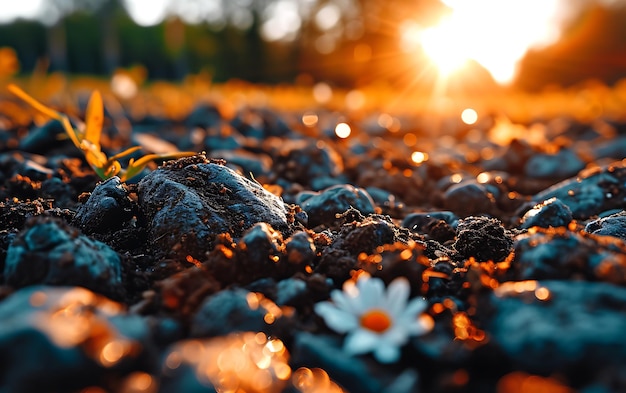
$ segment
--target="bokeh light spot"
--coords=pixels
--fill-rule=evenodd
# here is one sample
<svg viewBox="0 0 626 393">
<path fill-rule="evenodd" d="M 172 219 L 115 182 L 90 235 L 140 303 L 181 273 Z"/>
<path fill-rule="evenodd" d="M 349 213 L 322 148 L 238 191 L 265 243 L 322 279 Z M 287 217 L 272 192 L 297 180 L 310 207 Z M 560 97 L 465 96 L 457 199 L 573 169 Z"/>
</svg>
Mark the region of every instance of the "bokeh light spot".
<svg viewBox="0 0 626 393">
<path fill-rule="evenodd" d="M 462 111 L 461 115 L 461 119 L 465 124 L 470 125 L 474 124 L 476 123 L 478 119 L 478 115 L 476 111 L 471 108 L 467 108 Z"/>
<path fill-rule="evenodd" d="M 158 24 L 163 21 L 168 11 L 167 6 L 169 2 L 168 0 L 123 0 L 123 3 L 128 13 L 135 23 L 141 26 L 152 26 Z"/>
<path fill-rule="evenodd" d="M 428 154 L 424 152 L 418 151 L 416 151 L 411 154 L 411 158 L 414 163 L 419 164 L 420 164 L 428 160 Z"/>
<path fill-rule="evenodd" d="M 316 101 L 321 104 L 328 103 L 332 99 L 333 93 L 332 89 L 326 82 L 321 82 L 314 85 L 313 90 L 313 96 Z"/>
<path fill-rule="evenodd" d="M 328 3 L 321 7 L 316 14 L 314 19 L 317 27 L 322 30 L 329 30 L 336 26 L 339 21 L 341 17 L 341 11 L 337 5 L 333 3 Z"/>
<path fill-rule="evenodd" d="M 307 127 L 315 127 L 318 123 L 318 115 L 312 112 L 307 112 L 303 114 L 302 119 L 301 119 L 303 124 Z"/>
<path fill-rule="evenodd" d="M 349 137 L 351 133 L 351 127 L 346 123 L 339 123 L 335 128 L 335 134 L 340 138 L 344 139 Z"/>
</svg>

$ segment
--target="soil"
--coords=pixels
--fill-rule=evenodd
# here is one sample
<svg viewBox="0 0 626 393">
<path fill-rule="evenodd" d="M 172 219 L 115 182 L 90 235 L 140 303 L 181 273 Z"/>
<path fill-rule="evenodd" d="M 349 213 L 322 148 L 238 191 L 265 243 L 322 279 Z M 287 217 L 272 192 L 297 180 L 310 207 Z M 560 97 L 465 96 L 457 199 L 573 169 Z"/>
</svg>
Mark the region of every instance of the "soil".
<svg viewBox="0 0 626 393">
<path fill-rule="evenodd" d="M 118 178 L 98 179 L 55 121 L 37 125 L 11 97 L 0 99 L 25 113 L 0 112 L 0 318 L 0 390 L 10 392 L 205 392 L 216 391 L 285 392 L 339 391 L 360 392 L 618 392 L 626 390 L 626 287 L 626 150 L 606 147 L 626 139 L 626 124 L 606 121 L 613 133 L 595 132 L 593 125 L 569 120 L 551 132 L 557 143 L 545 146 L 517 138 L 504 145 L 490 141 L 488 126 L 474 128 L 471 143 L 463 126 L 451 131 L 447 138 L 410 128 L 391 131 L 369 127 L 365 120 L 354 119 L 350 138 L 340 139 L 330 130 L 305 128 L 299 121 L 303 113 L 285 113 L 245 106 L 231 116 L 205 103 L 182 120 L 126 116 L 133 128 L 142 130 L 145 154 L 160 141 L 200 154 L 153 166 L 124 184 Z M 425 297 L 434 325 L 432 332 L 409 339 L 398 362 L 381 365 L 371 354 L 349 356 L 341 350 L 344 336 L 327 327 L 313 307 L 364 271 L 388 284 L 399 276 L 408 278 L 412 297 Z M 120 132 L 107 114 L 102 148 L 110 155 L 122 150 L 133 138 Z M 426 160 L 414 160 L 403 136 L 412 133 L 428 149 Z M 335 115 L 320 110 L 320 125 Z"/>
</svg>

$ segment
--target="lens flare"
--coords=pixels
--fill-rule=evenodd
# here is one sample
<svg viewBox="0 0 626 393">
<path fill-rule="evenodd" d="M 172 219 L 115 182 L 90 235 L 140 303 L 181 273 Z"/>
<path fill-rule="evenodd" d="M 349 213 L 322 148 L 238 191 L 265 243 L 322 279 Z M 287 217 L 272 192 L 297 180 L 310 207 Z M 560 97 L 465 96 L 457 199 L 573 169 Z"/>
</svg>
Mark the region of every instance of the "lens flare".
<svg viewBox="0 0 626 393">
<path fill-rule="evenodd" d="M 447 75 L 462 68 L 468 61 L 474 60 L 488 70 L 496 81 L 501 84 L 507 84 L 512 81 L 516 73 L 517 64 L 529 49 L 545 47 L 559 39 L 561 26 L 570 16 L 567 3 L 562 0 L 529 0 L 525 1 L 503 0 L 447 0 L 443 1 L 450 11 L 437 25 L 419 30 L 419 39 L 422 49 L 441 74 Z M 416 34 L 415 29 L 410 29 L 407 34 Z"/>
</svg>

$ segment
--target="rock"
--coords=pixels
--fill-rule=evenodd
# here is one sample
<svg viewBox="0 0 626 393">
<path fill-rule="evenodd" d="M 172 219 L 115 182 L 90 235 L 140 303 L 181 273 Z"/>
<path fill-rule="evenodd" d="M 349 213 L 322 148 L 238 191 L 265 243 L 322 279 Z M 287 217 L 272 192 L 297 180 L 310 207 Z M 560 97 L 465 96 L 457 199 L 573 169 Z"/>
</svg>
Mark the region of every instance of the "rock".
<svg viewBox="0 0 626 393">
<path fill-rule="evenodd" d="M 22 229 L 28 219 L 43 214 L 47 206 L 44 205 L 45 201 L 39 199 L 28 202 L 22 202 L 14 200 L 8 200 L 5 202 L 0 202 L 0 229 Z"/>
<path fill-rule="evenodd" d="M 557 154 L 544 154 L 540 153 L 532 155 L 525 164 L 524 170 L 526 175 L 533 178 L 557 180 L 567 178 L 576 174 L 585 167 L 585 163 L 580 159 L 576 153 L 569 149 L 561 149 Z"/>
<path fill-rule="evenodd" d="M 84 233 L 95 239 L 107 244 L 114 249 L 120 251 L 132 249 L 146 250 L 146 231 L 143 226 L 144 221 L 139 213 L 137 205 L 131 198 L 128 186 L 120 181 L 118 177 L 114 176 L 98 184 L 84 203 L 79 206 L 71 224 L 79 228 Z"/>
<path fill-rule="evenodd" d="M 596 168 L 589 171 L 584 171 L 580 176 L 565 180 L 533 196 L 533 201 L 541 202 L 554 197 L 560 200 L 569 207 L 575 219 L 585 220 L 604 211 L 616 208 L 622 208 L 626 197 L 626 168 L 622 163 L 600 168 Z"/>
<path fill-rule="evenodd" d="M 551 198 L 536 205 L 524 214 L 521 220 L 521 229 L 527 229 L 536 226 L 544 228 L 555 227 L 563 227 L 568 225 L 573 219 L 570 209 L 563 202 L 556 198 Z"/>
<path fill-rule="evenodd" d="M 626 211 L 621 211 L 621 212 L 589 222 L 585 227 L 585 231 L 596 235 L 611 236 L 626 240 Z"/>
<path fill-rule="evenodd" d="M 396 242 L 408 242 L 408 233 L 403 231 L 394 225 L 388 217 L 375 215 L 376 216 L 369 216 L 361 221 L 356 221 L 352 223 L 346 223 L 340 235 L 346 248 L 354 255 L 358 255 L 363 252 L 367 253 L 371 253 L 375 251 L 377 247 L 385 245 L 390 245 Z"/>
<path fill-rule="evenodd" d="M 259 184 L 247 179 L 218 162 L 209 162 L 202 155 L 178 160 L 150 173 L 138 185 L 138 203 L 148 222 L 148 236 L 157 254 L 163 257 L 173 257 L 186 258 L 187 254 L 195 258 L 203 259 L 206 253 L 213 249 L 216 237 L 226 232 L 236 239 L 256 223 L 263 222 L 284 233 L 289 233 L 285 207 L 280 198 L 268 192 Z"/>
<path fill-rule="evenodd" d="M 306 264 L 306 259 L 299 260 L 293 255 L 294 259 L 290 260 L 286 253 L 286 248 L 281 234 L 265 223 L 258 223 L 245 232 L 238 243 L 228 242 L 226 238 L 221 238 L 215 249 L 208 254 L 203 265 L 207 268 L 210 273 L 225 286 L 233 283 L 244 285 L 261 278 L 275 278 L 279 279 L 287 277 L 298 271 L 304 271 Z"/>
<path fill-rule="evenodd" d="M 37 284 L 82 286 L 96 292 L 118 299 L 123 293 L 121 260 L 118 254 L 105 244 L 82 235 L 78 231 L 67 226 L 58 220 L 46 217 L 29 221 L 23 231 L 19 233 L 8 249 L 4 270 L 4 277 L 5 283 L 16 288 Z"/>
<path fill-rule="evenodd" d="M 65 207 L 75 207 L 77 197 L 74 189 L 70 185 L 59 178 L 55 177 L 51 177 L 41 183 L 41 193 L 43 198 L 53 198 L 56 206 Z"/>
<path fill-rule="evenodd" d="M 376 206 L 380 208 L 383 214 L 387 214 L 393 217 L 400 216 L 402 215 L 402 210 L 405 206 L 405 204 L 397 199 L 396 196 L 388 191 L 375 187 L 367 187 L 366 191 L 372 198 Z"/>
<path fill-rule="evenodd" d="M 412 213 L 407 215 L 402 221 L 401 226 L 407 228 L 416 233 L 428 235 L 430 239 L 442 242 L 453 239 L 456 234 L 456 229 L 458 222 L 458 218 L 454 213 L 445 211 L 434 211 L 436 212 L 420 213 Z"/>
<path fill-rule="evenodd" d="M 295 278 L 288 278 L 277 283 L 275 301 L 277 305 L 282 306 L 286 305 L 289 306 L 295 306 L 310 295 L 305 281 Z"/>
<path fill-rule="evenodd" d="M 57 148 L 67 143 L 68 142 L 59 138 L 59 135 L 64 135 L 65 131 L 61 123 L 57 120 L 52 120 L 39 127 L 35 128 L 24 137 L 20 139 L 19 146 L 20 150 L 32 153 L 43 154 L 49 153 L 51 149 Z"/>
<path fill-rule="evenodd" d="M 457 236 L 454 245 L 454 249 L 465 259 L 472 257 L 479 261 L 488 261 L 499 262 L 505 260 L 512 250 L 513 242 L 512 234 L 503 227 L 499 220 L 494 218 L 478 217 L 469 217 L 459 221 L 457 228 Z"/>
<path fill-rule="evenodd" d="M 272 161 L 269 156 L 262 154 L 255 154 L 243 149 L 237 149 L 233 150 L 223 150 L 213 151 L 210 153 L 211 157 L 219 158 L 226 160 L 228 166 L 239 171 L 241 173 L 246 177 L 254 176 L 254 178 L 262 183 L 261 179 L 268 177 L 271 172 Z"/>
<path fill-rule="evenodd" d="M 199 127 L 200 128 L 209 128 L 217 126 L 221 122 L 222 118 L 218 108 L 212 104 L 202 104 L 196 106 L 184 121 L 185 125 L 189 128 Z"/>
<path fill-rule="evenodd" d="M 521 173 L 523 172 L 527 162 L 536 152 L 532 146 L 527 141 L 518 139 L 513 139 L 510 144 L 506 146 L 505 150 L 494 158 L 485 162 L 484 165 L 485 170 L 505 171 L 511 173 Z"/>
<path fill-rule="evenodd" d="M 480 214 L 488 214 L 493 213 L 496 207 L 496 197 L 498 196 L 493 194 L 498 192 L 496 188 L 479 183 L 474 179 L 469 179 L 453 185 L 446 190 L 443 196 L 443 205 L 445 209 L 449 210 L 462 217 L 465 217 Z"/>
<path fill-rule="evenodd" d="M 41 182 L 53 176 L 54 172 L 53 170 L 44 166 L 37 162 L 32 159 L 26 159 L 18 165 L 16 169 L 19 174 L 23 176 L 27 177 L 33 181 Z"/>
<path fill-rule="evenodd" d="M 160 306 L 170 314 L 174 314 L 181 317 L 182 320 L 187 321 L 195 312 L 206 297 L 217 292 L 221 289 L 220 283 L 215 279 L 211 273 L 201 266 L 193 266 L 177 273 L 173 274 L 162 280 L 157 282 L 155 286 L 156 292 L 159 294 Z"/>
<path fill-rule="evenodd" d="M 0 318 L 3 322 L 0 329 L 0 377 L 2 390 L 8 392 L 81 391 L 86 387 L 101 386 L 110 391 L 121 391 L 120 381 L 132 371 L 155 369 L 154 355 L 151 351 L 150 331 L 141 316 L 124 314 L 122 305 L 79 287 L 57 288 L 42 286 L 32 286 L 17 291 L 0 303 Z"/>
<path fill-rule="evenodd" d="M 316 247 L 311 237 L 307 232 L 299 231 L 291 235 L 285 242 L 287 261 L 292 264 L 299 265 L 305 264 L 310 266 L 314 264 L 317 252 Z"/>
<path fill-rule="evenodd" d="M 491 338 L 502 350 L 515 368 L 542 375 L 561 375 L 580 384 L 590 383 L 597 374 L 615 367 L 623 369 L 626 362 L 626 343 L 623 339 L 626 323 L 623 312 L 626 307 L 626 289 L 609 284 L 578 281 L 541 281 L 519 286 L 522 290 L 515 290 L 517 284 L 512 282 L 499 287 L 490 297 L 493 315 L 486 324 L 486 329 Z"/>
<path fill-rule="evenodd" d="M 611 158 L 617 160 L 624 158 L 624 151 L 626 151 L 626 136 L 619 134 L 612 137 L 608 141 L 604 142 L 600 142 L 593 145 L 592 148 L 593 155 L 595 160 L 598 160 L 604 158 Z"/>
<path fill-rule="evenodd" d="M 202 149 L 209 152 L 216 151 L 235 150 L 241 148 L 244 143 L 244 138 L 234 129 L 225 124 L 220 126 L 219 131 L 211 130 L 204 139 Z"/>
<path fill-rule="evenodd" d="M 424 231 L 432 221 L 443 221 L 455 229 L 459 222 L 459 218 L 454 213 L 445 211 L 432 211 L 434 212 L 414 213 L 407 214 L 402 221 L 401 227 L 402 226 L 418 233 Z"/>
<path fill-rule="evenodd" d="M 276 154 L 273 169 L 279 176 L 289 181 L 305 185 L 310 185 L 313 180 L 320 178 L 333 178 L 338 176 L 343 172 L 344 166 L 342 158 L 336 150 L 328 144 L 314 140 L 273 140 L 275 146 L 279 146 L 279 150 Z M 271 143 L 270 140 L 265 143 Z M 319 187 L 314 190 L 320 190 Z"/>
<path fill-rule="evenodd" d="M 133 218 L 135 210 L 131 203 L 128 190 L 125 184 L 120 181 L 119 177 L 114 176 L 98 184 L 85 203 L 78 208 L 72 223 L 84 232 L 88 234 L 109 232 L 121 228 L 123 223 Z"/>
<path fill-rule="evenodd" d="M 410 233 L 406 228 L 401 228 L 394 225 L 389 217 L 377 215 L 354 217 L 359 214 L 357 210 L 351 209 L 340 217 L 346 222 L 341 228 L 340 232 L 336 235 L 332 244 L 322 250 L 320 260 L 314 271 L 324 274 L 336 282 L 341 283 L 347 279 L 360 262 L 367 262 L 366 255 L 377 254 L 381 251 L 381 247 L 388 246 L 393 248 L 396 243 L 400 243 L 399 247 L 408 246 L 414 247 L 415 245 Z M 377 263 L 383 261 L 377 258 Z M 372 266 L 377 266 L 373 262 Z"/>
<path fill-rule="evenodd" d="M 191 323 L 190 333 L 192 337 L 211 337 L 225 335 L 232 333 L 249 331 L 256 332 L 264 332 L 270 335 L 276 333 L 278 327 L 275 323 L 281 316 L 281 309 L 273 302 L 261 294 L 238 288 L 234 288 L 221 291 L 205 299 L 193 317 Z"/>
<path fill-rule="evenodd" d="M 575 279 L 600 280 L 622 285 L 626 284 L 626 247 L 621 241 L 609 242 L 575 233 L 561 230 L 548 230 L 517 236 L 515 243 L 515 258 L 512 266 L 517 272 L 518 279 Z"/>
<path fill-rule="evenodd" d="M 347 184 L 331 186 L 319 193 L 314 194 L 301 202 L 301 206 L 308 216 L 308 224 L 311 229 L 320 225 L 332 226 L 336 224 L 339 219 L 337 215 L 345 212 L 352 208 L 358 210 L 361 214 L 366 215 L 375 213 L 374 204 L 368 193 L 364 190 Z"/>
</svg>

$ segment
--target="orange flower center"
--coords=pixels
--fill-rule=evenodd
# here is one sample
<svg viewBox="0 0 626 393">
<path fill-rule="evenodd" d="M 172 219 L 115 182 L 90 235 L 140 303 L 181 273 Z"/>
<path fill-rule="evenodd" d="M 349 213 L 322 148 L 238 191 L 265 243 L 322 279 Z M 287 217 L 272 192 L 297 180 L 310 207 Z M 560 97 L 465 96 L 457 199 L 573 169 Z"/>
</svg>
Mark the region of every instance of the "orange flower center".
<svg viewBox="0 0 626 393">
<path fill-rule="evenodd" d="M 363 314 L 360 319 L 360 324 L 365 328 L 378 333 L 381 333 L 387 330 L 391 325 L 392 321 L 388 314 L 384 311 L 379 309 L 372 309 Z"/>
</svg>

